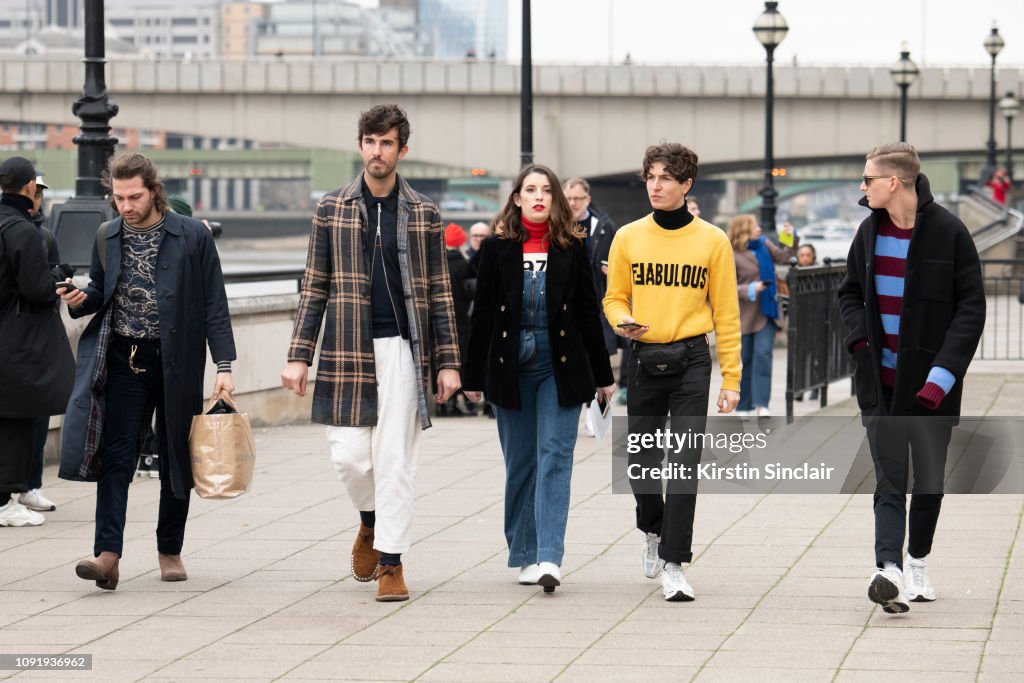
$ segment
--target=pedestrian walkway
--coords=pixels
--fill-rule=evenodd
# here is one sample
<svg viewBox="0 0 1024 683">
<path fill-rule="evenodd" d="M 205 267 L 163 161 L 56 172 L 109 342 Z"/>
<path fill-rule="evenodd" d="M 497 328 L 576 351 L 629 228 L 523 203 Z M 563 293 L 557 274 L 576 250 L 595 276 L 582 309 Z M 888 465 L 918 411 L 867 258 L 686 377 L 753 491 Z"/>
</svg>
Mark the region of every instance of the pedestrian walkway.
<svg viewBox="0 0 1024 683">
<path fill-rule="evenodd" d="M 160 583 L 154 536 L 159 483 L 139 478 L 132 484 L 120 585 L 109 593 L 76 578 L 73 565 L 91 551 L 95 486 L 57 481 L 54 467 L 46 469 L 46 491 L 60 506 L 40 528 L 0 529 L 0 653 L 93 654 L 93 671 L 0 672 L 0 678 L 116 681 L 141 680 L 650 681 L 1019 681 L 1024 674 L 1024 495 L 947 495 L 931 565 L 939 599 L 892 618 L 865 598 L 873 563 L 870 495 L 705 495 L 698 500 L 695 558 L 687 573 L 698 595 L 693 603 L 665 603 L 658 582 L 644 578 L 640 569 L 641 534 L 634 529 L 632 497 L 611 494 L 610 447 L 582 435 L 577 452 L 562 585 L 554 594 L 514 583 L 502 537 L 502 463 L 493 419 L 438 419 L 427 434 L 420 468 L 414 546 L 404 557 L 412 599 L 404 603 L 375 603 L 375 584 L 358 584 L 348 576 L 349 554 L 358 520 L 328 459 L 323 426 L 309 425 L 257 429 L 258 467 L 252 492 L 234 501 L 193 500 L 184 553 L 188 582 Z M 965 413 L 1024 415 L 1024 375 L 974 374 L 968 377 Z M 851 414 L 856 410 L 846 401 L 829 412 Z"/>
</svg>

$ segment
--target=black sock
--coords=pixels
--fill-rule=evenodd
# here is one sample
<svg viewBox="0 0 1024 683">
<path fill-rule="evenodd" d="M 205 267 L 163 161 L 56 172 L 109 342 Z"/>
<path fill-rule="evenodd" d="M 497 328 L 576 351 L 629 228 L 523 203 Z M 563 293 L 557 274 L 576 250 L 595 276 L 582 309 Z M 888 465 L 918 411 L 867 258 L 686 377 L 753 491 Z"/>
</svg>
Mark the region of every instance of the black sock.
<svg viewBox="0 0 1024 683">
<path fill-rule="evenodd" d="M 401 563 L 401 555 L 399 552 L 394 554 L 390 553 L 381 552 L 379 560 L 379 564 L 382 566 L 399 566 Z"/>
<path fill-rule="evenodd" d="M 359 511 L 361 522 L 365 527 L 369 528 L 373 528 L 375 525 L 375 510 L 369 511 Z"/>
</svg>

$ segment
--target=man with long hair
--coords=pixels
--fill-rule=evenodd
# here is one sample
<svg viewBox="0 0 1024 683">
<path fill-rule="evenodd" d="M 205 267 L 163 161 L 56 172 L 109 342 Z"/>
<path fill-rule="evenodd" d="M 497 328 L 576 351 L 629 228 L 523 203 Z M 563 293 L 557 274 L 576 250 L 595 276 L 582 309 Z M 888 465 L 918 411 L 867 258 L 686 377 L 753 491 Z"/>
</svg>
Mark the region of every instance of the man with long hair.
<svg viewBox="0 0 1024 683">
<path fill-rule="evenodd" d="M 654 212 L 619 229 L 612 243 L 604 310 L 611 325 L 632 343 L 627 400 L 630 435 L 651 434 L 664 427 L 667 415 L 672 415 L 672 433 L 703 432 L 706 423 L 712 366 L 707 335 L 714 331 L 723 384 L 716 402 L 720 414 L 733 411 L 739 399 L 740 367 L 740 324 L 733 253 L 728 239 L 720 229 L 690 214 L 685 201 L 698 173 L 697 154 L 679 143 L 664 143 L 646 148 L 641 173 Z M 665 601 L 692 601 L 695 595 L 681 567 L 692 560 L 692 537 L 696 498 L 696 483 L 678 479 L 669 481 L 667 495 L 649 489 L 641 482 L 631 480 L 636 501 L 637 528 L 645 535 L 641 562 L 646 577 L 661 578 Z M 665 450 L 646 448 L 634 460 L 645 468 L 660 468 Z M 685 448 L 675 457 L 692 472 L 702 456 L 700 446 Z"/>
<path fill-rule="evenodd" d="M 408 151 L 410 124 L 404 111 L 397 104 L 377 105 L 362 114 L 358 123 L 358 145 L 365 170 L 346 187 L 323 195 L 314 212 L 306 269 L 287 363 L 281 374 L 282 384 L 300 396 L 305 395 L 308 374 L 325 314 L 324 336 L 313 397 L 312 420 L 327 426 L 331 458 L 361 519 L 351 556 L 351 574 L 359 582 L 378 580 L 377 601 L 401 601 L 409 598 L 400 556 L 411 547 L 415 478 L 423 430 L 431 426 L 427 406 L 431 363 L 437 371 L 436 403 L 442 404 L 460 389 L 460 356 L 440 212 L 430 199 L 412 189 L 396 168 Z"/>
<path fill-rule="evenodd" d="M 985 327 L 986 301 L 979 258 L 972 237 L 961 221 L 935 202 L 915 148 L 906 142 L 877 146 L 867 156 L 860 189 L 866 196 L 859 202 L 872 212 L 862 223 L 849 250 L 846 276 L 838 292 L 840 310 L 849 332 L 844 342 L 856 361 L 855 392 L 864 419 L 876 476 L 874 503 L 876 568 L 868 588 L 868 598 L 893 615 L 909 611 L 909 601 L 928 602 L 937 598 L 927 568 L 942 501 L 946 454 L 953 425 L 960 414 L 963 380 Z M 906 496 L 909 481 L 908 452 L 913 459 L 913 485 L 908 519 Z M 903 554 L 904 540 L 908 540 L 906 563 Z"/>
<path fill-rule="evenodd" d="M 89 286 L 77 290 L 68 279 L 62 293 L 72 319 L 94 314 L 79 341 L 75 385 L 64 423 L 59 477 L 66 479 L 97 482 L 96 523 L 93 556 L 78 563 L 76 575 L 110 591 L 117 587 L 126 516 L 128 490 L 155 407 L 159 439 L 160 497 L 157 533 L 158 562 L 162 581 L 184 581 L 187 577 L 181 554 L 193 480 L 188 441 L 192 418 L 202 410 L 207 345 L 217 368 L 214 396 L 235 390 L 230 366 L 236 355 L 221 267 L 212 236 L 201 222 L 169 211 L 164 186 L 152 161 L 140 153 L 126 153 L 111 161 L 105 180 L 111 203 L 121 216 L 99 227 L 93 252 Z"/>
</svg>

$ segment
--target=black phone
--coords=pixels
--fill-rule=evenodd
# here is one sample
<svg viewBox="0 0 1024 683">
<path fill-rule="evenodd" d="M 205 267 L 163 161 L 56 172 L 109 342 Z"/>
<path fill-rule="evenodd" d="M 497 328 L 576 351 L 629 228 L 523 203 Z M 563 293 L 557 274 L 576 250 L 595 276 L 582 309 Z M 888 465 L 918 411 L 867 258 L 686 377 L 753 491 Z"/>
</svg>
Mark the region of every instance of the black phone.
<svg viewBox="0 0 1024 683">
<path fill-rule="evenodd" d="M 634 329 L 644 327 L 642 324 L 635 322 L 631 323 L 620 323 L 616 326 L 619 328 L 626 329 Z"/>
<path fill-rule="evenodd" d="M 63 294 L 68 294 L 78 289 L 74 284 L 65 281 L 56 283 L 56 289 L 59 290 L 64 289 Z"/>
</svg>

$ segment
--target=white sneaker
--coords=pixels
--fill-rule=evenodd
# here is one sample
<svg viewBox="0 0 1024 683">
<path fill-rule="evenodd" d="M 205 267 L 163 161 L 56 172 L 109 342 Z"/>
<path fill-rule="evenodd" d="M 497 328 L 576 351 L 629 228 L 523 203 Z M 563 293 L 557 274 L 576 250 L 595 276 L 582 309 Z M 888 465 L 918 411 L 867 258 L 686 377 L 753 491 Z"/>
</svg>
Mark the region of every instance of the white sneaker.
<svg viewBox="0 0 1024 683">
<path fill-rule="evenodd" d="M 754 415 L 754 411 L 748 410 L 734 410 L 732 414 L 739 418 L 742 420 L 748 419 Z"/>
<path fill-rule="evenodd" d="M 642 555 L 642 564 L 644 575 L 649 578 L 656 578 L 662 573 L 665 563 L 658 555 L 658 549 L 661 540 L 661 536 L 651 533 L 646 533 Z"/>
<path fill-rule="evenodd" d="M 518 575 L 517 580 L 520 585 L 536 585 L 541 574 L 539 564 L 534 563 L 520 568 Z"/>
<path fill-rule="evenodd" d="M 909 605 L 904 592 L 903 574 L 897 569 L 877 570 L 873 575 L 868 590 L 868 596 L 870 600 L 882 606 L 884 612 L 891 614 L 901 614 L 909 611 Z"/>
<path fill-rule="evenodd" d="M 694 593 L 693 589 L 687 581 L 683 572 L 681 565 L 676 563 L 666 563 L 661 577 L 662 583 L 663 596 L 666 601 L 694 601 Z"/>
<path fill-rule="evenodd" d="M 926 558 L 916 559 L 909 556 L 904 566 L 905 591 L 908 599 L 915 602 L 929 602 L 936 600 L 936 592 L 930 581 L 927 568 Z"/>
<path fill-rule="evenodd" d="M 20 494 L 17 502 L 34 511 L 56 511 L 56 505 L 42 494 L 40 489 L 32 489 L 28 491 Z"/>
<path fill-rule="evenodd" d="M 12 499 L 7 504 L 0 508 L 0 526 L 15 527 L 34 526 L 38 526 L 44 523 L 45 517 L 41 514 L 28 509 L 28 508 Z"/>
<path fill-rule="evenodd" d="M 756 413 L 757 417 L 762 418 L 766 418 L 771 417 L 771 413 L 769 409 L 764 406 L 760 406 L 756 408 Z"/>
<path fill-rule="evenodd" d="M 561 578 L 560 567 L 554 563 L 548 562 L 541 562 L 537 567 L 540 575 L 536 582 L 539 585 L 543 586 L 545 593 L 554 592 L 556 586 L 560 585 Z"/>
</svg>

